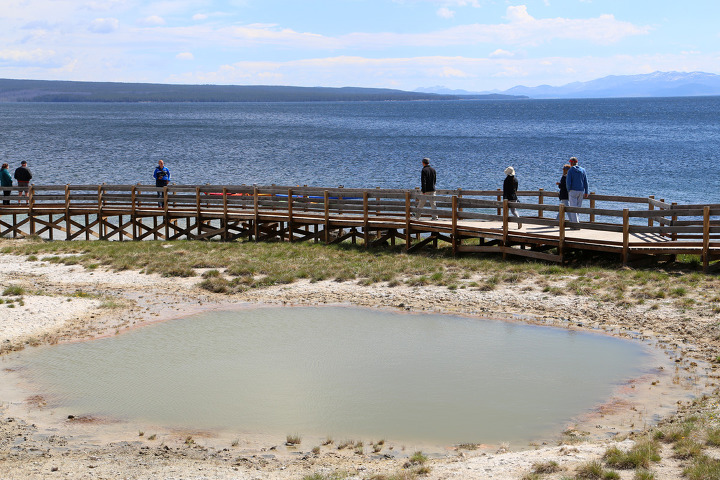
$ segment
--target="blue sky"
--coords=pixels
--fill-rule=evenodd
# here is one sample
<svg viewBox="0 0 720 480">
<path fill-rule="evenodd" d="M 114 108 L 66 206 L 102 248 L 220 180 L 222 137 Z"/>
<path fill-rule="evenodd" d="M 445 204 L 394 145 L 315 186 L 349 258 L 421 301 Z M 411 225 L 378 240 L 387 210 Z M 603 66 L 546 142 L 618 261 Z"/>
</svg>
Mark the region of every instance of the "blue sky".
<svg viewBox="0 0 720 480">
<path fill-rule="evenodd" d="M 657 71 L 704 71 L 720 75 L 720 1 L 618 0 L 311 0 L 0 0 L 0 78 L 212 84 L 388 87 L 408 90 L 439 85 L 474 91 L 506 89 L 516 85 L 560 85 L 612 75 L 642 74 Z"/>
</svg>

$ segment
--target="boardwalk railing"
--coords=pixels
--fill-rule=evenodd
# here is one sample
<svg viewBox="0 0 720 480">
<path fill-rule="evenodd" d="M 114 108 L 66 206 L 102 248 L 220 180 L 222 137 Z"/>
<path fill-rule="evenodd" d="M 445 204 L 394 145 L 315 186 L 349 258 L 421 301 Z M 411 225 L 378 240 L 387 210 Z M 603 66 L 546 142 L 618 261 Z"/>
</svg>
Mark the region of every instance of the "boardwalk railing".
<svg viewBox="0 0 720 480">
<path fill-rule="evenodd" d="M 32 234 L 51 239 L 143 240 L 148 239 L 219 239 L 228 241 L 243 237 L 255 240 L 318 241 L 329 243 L 362 239 L 366 245 L 403 242 L 407 251 L 444 241 L 452 244 L 454 252 L 496 252 L 504 255 L 518 255 L 559 262 L 572 250 L 617 252 L 625 264 L 640 256 L 666 257 L 681 254 L 699 254 L 705 268 L 720 254 L 720 205 L 678 205 L 661 199 L 591 194 L 583 208 L 558 205 L 557 192 L 519 191 L 520 202 L 505 202 L 499 190 L 438 190 L 434 197 L 435 209 L 427 203 L 421 220 L 414 219 L 419 190 L 334 188 L 286 186 L 173 185 L 161 188 L 148 185 L 32 185 L 28 187 L 1 187 L 9 196 L 0 195 L 0 236 L 15 238 Z M 568 213 L 578 214 L 582 221 L 573 223 L 566 218 Z M 510 216 L 510 207 L 516 207 L 522 216 L 518 219 Z"/>
</svg>

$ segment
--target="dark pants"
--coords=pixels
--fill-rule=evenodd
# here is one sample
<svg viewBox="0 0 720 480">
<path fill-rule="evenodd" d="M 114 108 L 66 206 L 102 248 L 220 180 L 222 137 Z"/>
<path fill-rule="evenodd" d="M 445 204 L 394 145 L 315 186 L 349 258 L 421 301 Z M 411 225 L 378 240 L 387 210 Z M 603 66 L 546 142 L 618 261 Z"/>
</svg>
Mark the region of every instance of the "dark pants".
<svg viewBox="0 0 720 480">
<path fill-rule="evenodd" d="M 5 190 L 4 189 L 3 194 L 5 197 L 9 197 L 11 195 L 11 191 L 9 190 Z M 3 202 L 3 204 L 8 205 L 10 204 L 10 200 L 8 199 L 4 199 Z"/>
<path fill-rule="evenodd" d="M 165 187 L 168 185 L 168 181 L 164 180 L 156 180 L 156 187 L 160 188 Z M 164 192 L 160 191 L 156 193 L 158 197 L 163 198 L 163 193 Z M 164 207 L 164 203 L 165 202 L 161 201 L 157 203 L 160 208 Z"/>
</svg>

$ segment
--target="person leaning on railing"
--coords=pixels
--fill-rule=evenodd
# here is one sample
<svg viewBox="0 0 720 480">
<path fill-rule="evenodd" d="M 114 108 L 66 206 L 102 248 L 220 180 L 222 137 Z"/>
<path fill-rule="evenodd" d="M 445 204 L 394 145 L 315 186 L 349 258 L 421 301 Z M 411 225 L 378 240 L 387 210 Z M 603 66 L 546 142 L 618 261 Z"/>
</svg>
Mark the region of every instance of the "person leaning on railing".
<svg viewBox="0 0 720 480">
<path fill-rule="evenodd" d="M 14 177 L 17 181 L 19 187 L 25 187 L 25 189 L 19 191 L 19 195 L 22 196 L 27 195 L 27 188 L 31 179 L 34 178 L 30 170 L 27 166 L 27 161 L 21 161 L 21 166 L 16 169 L 14 173 Z"/>
<path fill-rule="evenodd" d="M 421 217 L 421 211 L 428 201 L 433 212 L 430 220 L 437 220 L 438 218 L 434 211 L 436 208 L 435 196 L 436 172 L 434 168 L 430 166 L 430 158 L 422 158 L 421 183 L 421 193 L 417 200 L 417 206 L 414 218 L 418 221 Z"/>
<path fill-rule="evenodd" d="M 12 178 L 9 172 L 9 164 L 4 162 L 0 168 L 0 186 L 5 187 L 11 187 L 13 184 Z M 8 197 L 12 194 L 10 190 L 3 190 L 3 196 Z M 10 200 L 6 198 L 3 200 L 3 204 L 8 205 L 10 202 Z"/>
</svg>

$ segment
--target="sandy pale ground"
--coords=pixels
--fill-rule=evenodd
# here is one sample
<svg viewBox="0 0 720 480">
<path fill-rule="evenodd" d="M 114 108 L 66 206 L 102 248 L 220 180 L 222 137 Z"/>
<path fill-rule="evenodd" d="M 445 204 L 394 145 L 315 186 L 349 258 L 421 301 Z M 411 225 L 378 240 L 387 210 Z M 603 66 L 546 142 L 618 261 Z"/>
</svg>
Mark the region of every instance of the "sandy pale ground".
<svg viewBox="0 0 720 480">
<path fill-rule="evenodd" d="M 112 272 L 31 261 L 16 256 L 0 255 L 0 287 L 15 286 L 23 287 L 22 301 L 0 304 L 0 351 L 5 354 L 32 346 L 117 334 L 132 327 L 183 316 L 209 309 L 228 309 L 263 304 L 308 305 L 344 304 L 411 311 L 429 311 L 507 319 L 564 328 L 589 329 L 642 340 L 658 350 L 658 370 L 618 390 L 614 396 L 552 438 L 533 446 L 481 445 L 475 449 L 447 446 L 405 445 L 388 440 L 375 454 L 367 438 L 362 453 L 350 448 L 339 450 L 336 444 L 321 446 L 323 438 L 304 438 L 298 447 L 285 447 L 283 438 L 260 434 L 245 435 L 234 432 L 186 432 L 83 416 L 68 418 L 49 408 L 41 395 L 28 393 L 20 375 L 3 365 L 5 356 L 0 358 L 0 479 L 70 478 L 115 479 L 299 479 L 314 473 L 346 472 L 350 478 L 364 479 L 401 472 L 414 450 L 422 449 L 430 454 L 428 479 L 520 479 L 538 462 L 554 460 L 565 470 L 542 478 L 571 477 L 576 466 L 601 457 L 610 444 L 628 449 L 633 443 L 631 434 L 653 426 L 660 417 L 668 421 L 695 409 L 688 396 L 706 393 L 717 399 L 717 370 L 710 362 L 718 356 L 718 314 L 700 311 L 690 320 L 669 302 L 623 308 L 582 297 L 550 295 L 523 283 L 500 285 L 493 291 L 382 285 L 361 286 L 350 282 L 301 282 L 228 296 L 211 294 L 196 287 L 199 278 L 169 279 L 132 272 Z M 663 460 L 652 468 L 657 480 L 681 478 L 683 463 L 663 451 Z M 702 409 L 716 409 L 717 401 L 710 401 Z M 632 472 L 621 472 L 621 478 L 632 479 Z"/>
</svg>

